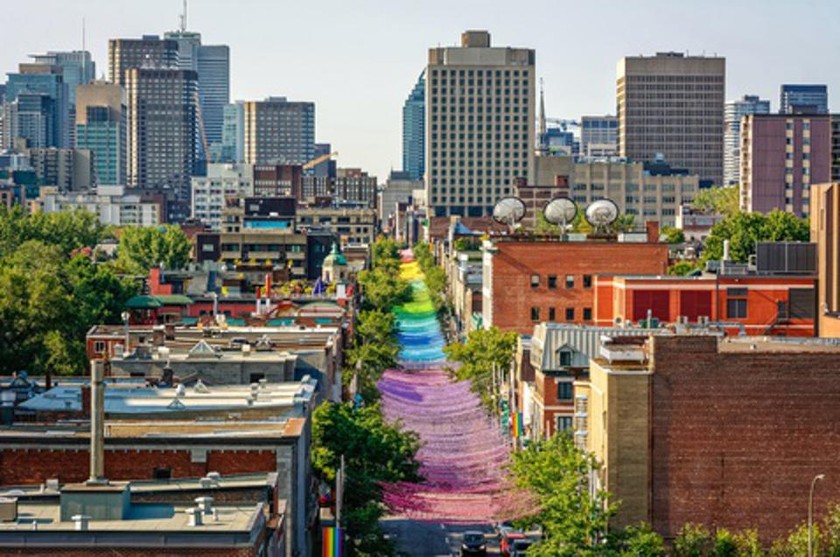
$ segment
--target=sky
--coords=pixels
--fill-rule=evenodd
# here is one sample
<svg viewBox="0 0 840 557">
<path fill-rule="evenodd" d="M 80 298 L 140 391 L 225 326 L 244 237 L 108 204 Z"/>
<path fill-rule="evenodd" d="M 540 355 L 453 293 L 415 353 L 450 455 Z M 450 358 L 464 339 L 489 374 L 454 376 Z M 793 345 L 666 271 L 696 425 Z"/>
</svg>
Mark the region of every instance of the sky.
<svg viewBox="0 0 840 557">
<path fill-rule="evenodd" d="M 583 115 L 615 113 L 615 67 L 620 57 L 667 50 L 727 57 L 727 101 L 750 93 L 769 98 L 777 111 L 780 83 L 828 83 L 830 109 L 840 111 L 840 0 L 530 0 L 191 0 L 188 9 L 188 29 L 202 33 L 203 44 L 228 44 L 231 49 L 231 99 L 250 100 L 276 95 L 316 103 L 316 141 L 332 143 L 340 167 L 361 167 L 384 180 L 391 169 L 401 169 L 401 107 L 426 63 L 428 47 L 457 45 L 464 29 L 489 29 L 494 45 L 535 48 L 538 74 L 544 81 L 547 116 L 574 119 Z M 0 0 L 4 21 L 0 51 L 0 72 L 12 72 L 31 53 L 82 48 L 82 19 L 86 21 L 86 46 L 92 52 L 99 75 L 107 75 L 107 39 L 130 38 L 176 29 L 183 0 Z"/>
</svg>

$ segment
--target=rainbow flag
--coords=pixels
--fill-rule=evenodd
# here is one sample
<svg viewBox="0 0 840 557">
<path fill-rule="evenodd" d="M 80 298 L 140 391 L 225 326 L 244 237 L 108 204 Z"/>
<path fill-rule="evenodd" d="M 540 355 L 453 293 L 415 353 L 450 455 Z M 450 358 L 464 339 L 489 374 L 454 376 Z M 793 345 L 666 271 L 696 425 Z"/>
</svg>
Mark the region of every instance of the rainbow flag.
<svg viewBox="0 0 840 557">
<path fill-rule="evenodd" d="M 516 412 L 512 417 L 512 434 L 514 438 L 523 437 L 524 435 L 524 425 L 523 414 L 520 412 Z"/>
<path fill-rule="evenodd" d="M 322 557 L 341 557 L 344 555 L 343 546 L 343 532 L 341 528 L 337 527 L 323 527 L 322 544 L 323 550 Z"/>
</svg>

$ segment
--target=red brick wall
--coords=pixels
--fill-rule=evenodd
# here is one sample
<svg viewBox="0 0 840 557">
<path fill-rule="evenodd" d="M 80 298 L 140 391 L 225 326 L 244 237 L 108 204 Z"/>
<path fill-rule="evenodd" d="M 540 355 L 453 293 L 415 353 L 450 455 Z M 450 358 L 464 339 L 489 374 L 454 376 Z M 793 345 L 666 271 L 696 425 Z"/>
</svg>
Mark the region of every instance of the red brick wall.
<svg viewBox="0 0 840 557">
<path fill-rule="evenodd" d="M 495 244 L 498 250 L 493 259 L 493 325 L 522 334 L 532 334 L 535 323 L 531 318 L 531 307 L 540 307 L 539 321 L 549 321 L 549 308 L 555 307 L 555 322 L 566 322 L 566 308 L 575 308 L 574 323 L 594 323 L 595 274 L 665 274 L 668 263 L 668 246 L 664 244 L 601 242 L 508 242 L 500 241 Z M 565 285 L 566 275 L 575 275 L 574 288 L 567 289 Z M 557 276 L 557 289 L 547 287 L 548 275 Z M 540 276 L 540 286 L 531 288 L 531 277 L 534 273 Z M 592 276 L 592 287 L 583 288 L 583 275 Z M 584 308 L 593 309 L 593 320 L 584 321 Z"/>
<path fill-rule="evenodd" d="M 840 375 L 840 352 L 762 353 L 761 348 L 737 353 L 717 353 L 715 339 L 707 337 L 654 337 L 655 372 L 653 377 L 651 450 L 652 480 L 652 524 L 657 531 L 672 537 L 686 521 L 737 530 L 756 527 L 766 541 L 783 535 L 806 518 L 809 484 L 816 474 L 825 474 L 827 478 L 816 487 L 814 507 L 817 518 L 822 517 L 828 503 L 840 501 Z"/>
<path fill-rule="evenodd" d="M 106 450 L 105 467 L 106 476 L 112 480 L 151 479 L 155 467 L 172 467 L 172 477 L 201 477 L 214 470 L 224 475 L 245 473 L 272 472 L 278 470 L 275 451 L 207 451 L 206 463 L 193 463 L 190 451 L 180 450 Z M 89 452 L 86 447 L 79 450 L 44 450 L 6 449 L 0 450 L 0 485 L 22 485 L 43 483 L 48 479 L 56 478 L 63 482 L 79 482 L 89 478 Z"/>
</svg>

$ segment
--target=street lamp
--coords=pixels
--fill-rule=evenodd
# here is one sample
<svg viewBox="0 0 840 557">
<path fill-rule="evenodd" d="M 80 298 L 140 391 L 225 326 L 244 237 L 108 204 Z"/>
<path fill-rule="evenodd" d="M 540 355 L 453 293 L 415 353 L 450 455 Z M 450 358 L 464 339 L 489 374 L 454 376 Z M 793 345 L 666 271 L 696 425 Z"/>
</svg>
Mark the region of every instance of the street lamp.
<svg viewBox="0 0 840 557">
<path fill-rule="evenodd" d="M 825 474 L 819 474 L 814 477 L 811 483 L 809 494 L 808 511 L 808 557 L 813 557 L 813 524 L 812 526 L 813 518 L 813 496 L 816 483 L 825 478 Z"/>
<path fill-rule="evenodd" d="M 129 350 L 130 330 L 129 326 L 130 318 L 130 313 L 127 311 L 123 311 L 121 315 L 125 327 L 124 354 L 127 355 Z"/>
</svg>

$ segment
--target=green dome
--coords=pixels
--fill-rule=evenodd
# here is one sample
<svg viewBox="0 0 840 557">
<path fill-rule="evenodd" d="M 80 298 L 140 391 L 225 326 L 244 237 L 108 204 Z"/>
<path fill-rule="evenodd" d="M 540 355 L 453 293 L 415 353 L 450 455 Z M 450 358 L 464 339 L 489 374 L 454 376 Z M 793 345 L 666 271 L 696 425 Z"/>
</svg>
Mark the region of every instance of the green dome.
<svg viewBox="0 0 840 557">
<path fill-rule="evenodd" d="M 346 266 L 347 262 L 346 258 L 340 251 L 337 242 L 334 241 L 331 253 L 326 257 L 324 261 L 324 265 L 342 266 Z"/>
</svg>

